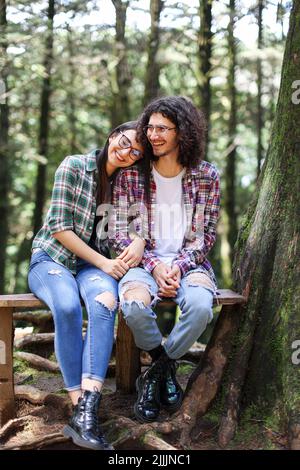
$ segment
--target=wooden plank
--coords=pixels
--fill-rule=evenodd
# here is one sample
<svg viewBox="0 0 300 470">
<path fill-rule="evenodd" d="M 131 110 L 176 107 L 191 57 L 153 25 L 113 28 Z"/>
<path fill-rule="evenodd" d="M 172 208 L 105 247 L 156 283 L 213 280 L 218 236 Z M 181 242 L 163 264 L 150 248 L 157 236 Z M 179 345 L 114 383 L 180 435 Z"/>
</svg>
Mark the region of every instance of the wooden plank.
<svg viewBox="0 0 300 470">
<path fill-rule="evenodd" d="M 15 416 L 14 388 L 13 377 L 13 308 L 1 308 L 0 323 L 0 428 L 10 419 Z"/>
<path fill-rule="evenodd" d="M 0 295 L 0 307 L 28 307 L 26 308 L 35 307 L 43 307 L 46 305 L 38 299 L 31 293 L 27 293 L 25 294 Z M 217 294 L 214 299 L 214 305 L 228 305 L 241 304 L 246 302 L 246 298 L 239 294 L 231 290 L 227 289 L 221 289 L 217 291 Z M 159 305 L 171 305 L 173 301 L 171 300 L 163 300 Z"/>
<path fill-rule="evenodd" d="M 136 347 L 133 336 L 123 317 L 122 313 L 119 311 L 118 318 L 118 326 L 116 342 L 116 387 L 123 392 L 130 393 L 135 390 L 135 381 L 141 371 L 140 362 L 140 350 Z"/>
<path fill-rule="evenodd" d="M 0 295 L 0 307 L 29 307 L 27 308 L 34 307 L 41 307 L 45 306 L 45 304 L 34 296 L 35 295 L 31 293 L 27 293 L 25 294 L 2 295 Z"/>
</svg>

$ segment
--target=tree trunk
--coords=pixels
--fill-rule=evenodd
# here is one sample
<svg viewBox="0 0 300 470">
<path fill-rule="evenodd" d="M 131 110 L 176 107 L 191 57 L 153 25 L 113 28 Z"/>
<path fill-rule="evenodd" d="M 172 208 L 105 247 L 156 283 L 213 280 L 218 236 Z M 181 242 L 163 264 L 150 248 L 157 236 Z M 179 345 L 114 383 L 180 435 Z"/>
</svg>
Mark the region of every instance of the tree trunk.
<svg viewBox="0 0 300 470">
<path fill-rule="evenodd" d="M 10 177 L 9 158 L 12 158 L 9 154 L 9 138 L 8 134 L 9 130 L 9 109 L 7 92 L 8 94 L 8 68 L 6 52 L 7 48 L 6 31 L 7 26 L 6 13 L 6 0 L 0 0 L 0 54 L 2 58 L 0 62 L 0 221 L 1 219 L 0 229 L 0 293 L 4 293 L 5 279 L 5 271 L 6 251 L 8 235 L 8 223 L 9 205 L 8 194 L 10 182 Z"/>
<path fill-rule="evenodd" d="M 130 119 L 130 115 L 128 91 L 130 84 L 131 77 L 130 76 L 127 58 L 127 44 L 125 36 L 126 17 L 127 9 L 129 5 L 129 1 L 116 0 L 112 0 L 116 11 L 116 32 L 115 53 L 116 57 L 115 80 L 116 87 L 113 90 L 113 98 L 111 122 L 113 128 L 122 123 Z"/>
<path fill-rule="evenodd" d="M 262 68 L 262 62 L 260 54 L 263 46 L 263 27 L 262 18 L 264 6 L 264 0 L 259 0 L 258 5 L 257 17 L 258 29 L 258 47 L 257 70 L 257 177 L 259 176 L 261 167 L 261 163 L 263 158 L 262 133 L 263 129 L 263 118 L 262 95 L 262 83 L 263 79 Z"/>
<path fill-rule="evenodd" d="M 299 303 L 300 293 L 300 150 L 300 101 L 293 88 L 293 83 L 299 79 L 300 59 L 300 0 L 294 0 L 290 18 L 290 24 L 283 61 L 281 85 L 268 154 L 259 179 L 259 190 L 249 209 L 245 222 L 239 234 L 235 264 L 235 278 L 236 288 L 250 296 L 245 311 L 244 320 L 240 326 L 236 341 L 236 352 L 230 366 L 231 371 L 227 385 L 226 411 L 223 417 L 219 435 L 220 439 L 225 446 L 235 432 L 240 407 L 249 405 L 258 407 L 261 418 L 269 416 L 278 417 L 283 427 L 288 425 L 290 448 L 300 448 L 300 396 L 299 392 L 300 370 L 298 362 L 300 331 Z"/>
<path fill-rule="evenodd" d="M 72 32 L 71 26 L 67 25 L 67 36 L 68 58 L 69 78 L 67 95 L 68 93 L 68 116 L 70 139 L 70 150 L 71 154 L 75 154 L 78 150 L 77 142 L 76 135 L 77 137 L 76 122 L 77 121 L 76 114 L 75 95 L 74 90 L 75 88 L 74 79 L 76 75 L 76 71 L 74 63 L 74 52 Z"/>
<path fill-rule="evenodd" d="M 45 76 L 43 82 L 41 98 L 39 134 L 39 155 L 47 159 L 48 151 L 48 137 L 49 131 L 50 109 L 51 81 L 51 68 L 53 60 L 53 23 L 55 12 L 55 0 L 49 0 L 48 9 L 48 24 L 46 42 L 46 47 L 44 61 Z M 38 164 L 35 194 L 35 208 L 33 218 L 33 234 L 35 235 L 42 225 L 43 215 L 43 211 L 46 195 L 46 165 L 44 162 Z"/>
<path fill-rule="evenodd" d="M 235 0 L 230 0 L 230 20 L 228 26 L 228 41 L 229 63 L 228 88 L 230 105 L 230 113 L 228 127 L 228 132 L 229 136 L 225 172 L 225 207 L 228 218 L 228 239 L 231 250 L 231 260 L 232 258 L 232 252 L 237 236 L 236 196 L 236 137 L 237 117 L 236 94 L 235 77 L 236 79 L 236 41 L 234 36 L 235 20 L 236 13 Z"/>
<path fill-rule="evenodd" d="M 199 12 L 200 20 L 200 26 L 198 39 L 199 49 L 200 73 L 201 81 L 198 86 L 198 92 L 200 99 L 201 110 L 204 112 L 207 122 L 206 156 L 208 152 L 210 122 L 211 100 L 211 89 L 210 85 L 211 71 L 212 39 L 213 35 L 211 30 L 212 22 L 212 8 L 213 0 L 206 0 L 204 1 L 200 0 Z M 207 160 L 207 155 L 204 159 Z"/>
<path fill-rule="evenodd" d="M 144 106 L 148 104 L 152 100 L 156 98 L 159 94 L 160 87 L 159 82 L 160 67 L 157 59 L 157 55 L 159 47 L 160 41 L 160 29 L 159 25 L 160 21 L 160 17 L 164 4 L 163 0 L 151 0 L 150 4 L 151 22 L 151 29 L 148 41 L 148 60 L 146 69 L 145 80 Z"/>
</svg>

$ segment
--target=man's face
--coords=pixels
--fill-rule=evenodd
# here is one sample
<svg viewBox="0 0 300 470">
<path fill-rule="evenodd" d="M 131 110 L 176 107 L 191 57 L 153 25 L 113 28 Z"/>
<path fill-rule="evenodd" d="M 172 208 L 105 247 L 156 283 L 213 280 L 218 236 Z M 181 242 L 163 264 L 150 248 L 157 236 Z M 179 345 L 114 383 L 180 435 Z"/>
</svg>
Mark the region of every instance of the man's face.
<svg viewBox="0 0 300 470">
<path fill-rule="evenodd" d="M 173 122 L 159 113 L 153 113 L 149 119 L 147 135 L 148 139 L 152 146 L 154 156 L 158 157 L 162 157 L 168 155 L 174 155 L 174 159 L 178 157 L 179 150 L 178 145 L 179 140 L 177 128 Z"/>
</svg>

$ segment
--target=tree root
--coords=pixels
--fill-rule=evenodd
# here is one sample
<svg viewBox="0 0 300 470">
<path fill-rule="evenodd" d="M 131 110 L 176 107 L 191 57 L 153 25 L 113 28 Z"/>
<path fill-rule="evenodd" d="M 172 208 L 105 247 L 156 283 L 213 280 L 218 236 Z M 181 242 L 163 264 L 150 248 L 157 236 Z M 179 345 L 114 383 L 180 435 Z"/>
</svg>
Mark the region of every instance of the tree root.
<svg viewBox="0 0 300 470">
<path fill-rule="evenodd" d="M 14 444 L 3 447 L 2 450 L 22 450 L 39 449 L 43 447 L 58 443 L 67 442 L 69 439 L 65 437 L 59 432 L 51 434 L 41 437 L 28 440 L 27 440 L 21 444 Z"/>
<path fill-rule="evenodd" d="M 30 418 L 30 416 L 23 416 L 25 417 L 16 418 L 8 421 L 0 430 L 0 442 L 3 449 L 3 443 L 13 434 L 14 434 L 19 431 L 22 431 L 24 428 L 28 423 Z"/>
<path fill-rule="evenodd" d="M 47 397 L 48 397 L 49 393 L 40 390 L 35 387 L 28 385 L 17 385 L 14 387 L 15 397 L 17 399 L 23 399 L 30 402 L 30 403 L 40 405 L 44 404 Z"/>
<path fill-rule="evenodd" d="M 15 352 L 14 354 L 16 358 L 18 358 L 27 362 L 33 367 L 39 370 L 41 370 L 53 372 L 57 372 L 60 370 L 58 364 L 55 362 L 49 360 L 37 355 L 29 353 L 23 352 Z"/>
<path fill-rule="evenodd" d="M 28 334 L 19 339 L 15 340 L 14 343 L 14 347 L 18 349 L 22 349 L 25 346 L 29 346 L 39 344 L 54 344 L 54 333 L 40 333 L 38 334 Z"/>
</svg>

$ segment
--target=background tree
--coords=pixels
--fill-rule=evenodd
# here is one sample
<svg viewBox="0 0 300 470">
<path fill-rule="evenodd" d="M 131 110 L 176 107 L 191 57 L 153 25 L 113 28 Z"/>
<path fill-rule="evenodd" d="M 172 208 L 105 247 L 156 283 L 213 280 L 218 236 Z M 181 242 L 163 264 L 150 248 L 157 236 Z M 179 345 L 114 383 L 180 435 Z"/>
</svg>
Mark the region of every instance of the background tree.
<svg viewBox="0 0 300 470">
<path fill-rule="evenodd" d="M 9 159 L 11 156 L 9 152 L 9 115 L 8 92 L 8 71 L 7 46 L 8 46 L 7 37 L 6 0 L 0 0 L 0 218 L 1 222 L 0 231 L 0 292 L 4 292 L 5 278 L 5 270 L 6 252 L 9 229 L 8 225 L 9 203 L 8 195 L 10 183 L 10 170 Z"/>
<path fill-rule="evenodd" d="M 235 0 L 230 0 L 229 5 L 230 17 L 228 25 L 228 45 L 229 59 L 228 82 L 228 93 L 230 105 L 228 127 L 228 147 L 226 153 L 225 184 L 226 188 L 225 193 L 225 206 L 228 219 L 228 239 L 231 251 L 231 259 L 232 257 L 232 251 L 236 240 L 237 232 L 236 198 L 236 158 L 237 136 L 237 107 L 236 72 L 237 63 L 236 42 L 234 33 L 236 18 L 236 4 Z"/>
<path fill-rule="evenodd" d="M 199 10 L 200 24 L 199 35 L 198 39 L 199 49 L 200 79 L 201 81 L 198 87 L 198 90 L 200 102 L 200 106 L 205 115 L 207 122 L 207 138 L 206 155 L 205 159 L 207 159 L 209 140 L 210 117 L 211 109 L 211 88 L 210 84 L 211 78 L 211 67 L 212 45 L 213 34 L 212 31 L 212 8 L 213 0 L 200 0 Z"/>
<path fill-rule="evenodd" d="M 35 208 L 33 216 L 33 234 L 35 235 L 42 225 L 43 215 L 43 211 L 45 203 L 46 193 L 46 169 L 48 153 L 48 145 L 50 114 L 51 77 L 51 71 L 53 59 L 53 26 L 55 11 L 55 0 L 49 0 L 48 6 L 47 25 L 45 50 L 44 63 L 44 76 L 41 95 L 39 133 L 38 142 L 39 154 L 44 160 L 38 164 L 36 181 L 35 204 Z"/>
<path fill-rule="evenodd" d="M 257 177 L 259 176 L 263 154 L 262 136 L 263 128 L 263 117 L 262 94 L 262 83 L 263 79 L 262 68 L 262 62 L 261 53 L 263 46 L 263 18 L 262 20 L 264 5 L 264 0 L 259 0 L 257 7 L 257 13 L 258 35 L 258 42 L 257 47 L 258 47 L 257 70 Z"/>
<path fill-rule="evenodd" d="M 150 32 L 148 40 L 147 53 L 148 57 L 146 69 L 145 74 L 145 82 L 144 105 L 148 104 L 152 99 L 156 98 L 159 94 L 160 87 L 159 80 L 160 67 L 157 56 L 159 48 L 160 42 L 160 16 L 163 9 L 164 4 L 164 0 L 150 0 L 150 4 L 151 26 Z"/>
<path fill-rule="evenodd" d="M 113 100 L 111 118 L 111 127 L 113 128 L 121 123 L 129 120 L 130 118 L 128 91 L 130 84 L 130 76 L 127 57 L 127 45 L 125 36 L 126 16 L 127 9 L 129 5 L 129 1 L 116 0 L 112 0 L 116 11 L 116 22 L 115 26 L 116 30 L 115 47 L 115 59 L 116 63 L 115 70 L 115 86 L 113 89 Z"/>
</svg>

